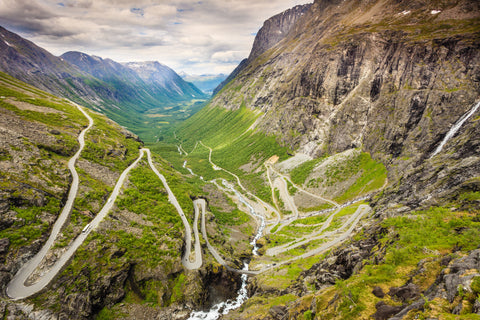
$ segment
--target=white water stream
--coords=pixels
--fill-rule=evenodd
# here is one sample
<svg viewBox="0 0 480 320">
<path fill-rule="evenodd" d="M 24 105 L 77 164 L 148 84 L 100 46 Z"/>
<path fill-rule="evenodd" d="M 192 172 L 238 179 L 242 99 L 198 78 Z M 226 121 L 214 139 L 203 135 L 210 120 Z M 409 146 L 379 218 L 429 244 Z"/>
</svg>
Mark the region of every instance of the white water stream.
<svg viewBox="0 0 480 320">
<path fill-rule="evenodd" d="M 222 314 L 226 314 L 230 311 L 238 308 L 248 299 L 247 288 L 247 275 L 242 273 L 241 279 L 242 283 L 235 300 L 229 300 L 215 304 L 209 311 L 195 311 L 190 314 L 189 320 L 217 320 Z M 261 237 L 266 226 L 266 222 L 264 217 L 256 213 L 254 209 L 236 189 L 225 180 L 222 181 L 223 185 L 232 190 L 237 196 L 242 203 L 248 207 L 252 215 L 260 219 L 261 223 L 256 235 L 250 244 L 253 246 L 252 254 L 258 255 L 258 247 L 256 243 Z M 245 262 L 243 270 L 249 271 L 248 264 Z"/>
<path fill-rule="evenodd" d="M 186 159 L 183 164 L 183 168 L 187 169 L 190 173 L 191 174 L 194 176 L 197 176 L 190 168 L 186 167 L 187 163 Z M 204 178 L 202 176 L 198 177 L 202 180 L 204 180 Z"/>
<path fill-rule="evenodd" d="M 254 247 L 253 248 L 252 252 L 254 255 L 258 255 L 258 249 L 259 249 L 256 243 L 261 237 L 266 226 L 266 222 L 264 217 L 261 215 L 255 212 L 254 208 L 252 207 L 238 191 L 225 180 L 223 180 L 223 184 L 234 192 L 242 203 L 247 206 L 250 211 L 251 215 L 252 215 L 260 219 L 261 223 L 256 235 L 250 244 Z"/>
<path fill-rule="evenodd" d="M 480 106 L 480 102 L 478 102 L 471 110 L 463 115 L 452 127 L 447 133 L 444 138 L 441 142 L 440 144 L 432 154 L 430 157 L 431 158 L 440 153 L 447 141 L 454 136 L 463 124 L 465 122 L 475 113 Z"/>
<path fill-rule="evenodd" d="M 241 280 L 242 278 L 242 283 L 241 287 L 238 292 L 237 298 L 234 300 L 229 300 L 216 304 L 208 311 L 195 311 L 190 314 L 189 320 L 215 320 L 219 318 L 222 314 L 225 315 L 230 311 L 238 308 L 248 299 L 247 290 L 247 275 L 242 273 Z M 243 270 L 248 270 L 248 264 L 245 264 Z"/>
</svg>

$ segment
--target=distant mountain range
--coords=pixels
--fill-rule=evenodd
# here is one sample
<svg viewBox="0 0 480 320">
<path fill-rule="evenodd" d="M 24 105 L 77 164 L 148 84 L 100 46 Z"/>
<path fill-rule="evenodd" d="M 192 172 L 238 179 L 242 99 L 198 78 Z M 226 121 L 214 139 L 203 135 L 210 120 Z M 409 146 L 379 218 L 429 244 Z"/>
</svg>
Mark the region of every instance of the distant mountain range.
<svg viewBox="0 0 480 320">
<path fill-rule="evenodd" d="M 213 74 L 191 75 L 184 72 L 180 72 L 179 74 L 185 81 L 193 83 L 197 87 L 203 91 L 203 92 L 208 94 L 212 94 L 215 88 L 227 78 L 227 74 Z"/>
<path fill-rule="evenodd" d="M 114 120 L 132 129 L 138 128 L 145 122 L 142 114 L 152 109 L 167 108 L 193 100 L 205 99 L 209 97 L 193 84 L 185 81 L 172 69 L 157 62 L 138 62 L 122 64 L 109 59 L 105 59 L 79 52 L 69 51 L 58 58 L 44 49 L 0 26 L 0 70 L 39 88 L 59 96 L 67 98 L 102 112 Z"/>
</svg>

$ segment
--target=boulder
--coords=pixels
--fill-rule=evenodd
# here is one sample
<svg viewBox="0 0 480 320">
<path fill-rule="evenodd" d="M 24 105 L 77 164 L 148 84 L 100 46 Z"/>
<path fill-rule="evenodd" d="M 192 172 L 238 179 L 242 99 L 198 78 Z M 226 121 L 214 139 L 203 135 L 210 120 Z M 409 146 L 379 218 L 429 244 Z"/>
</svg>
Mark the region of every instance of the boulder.
<svg viewBox="0 0 480 320">
<path fill-rule="evenodd" d="M 480 299 L 476 299 L 474 305 L 472 307 L 472 313 L 480 314 Z"/>
<path fill-rule="evenodd" d="M 412 283 L 399 287 L 394 287 L 390 288 L 390 290 L 388 294 L 392 297 L 397 297 L 400 301 L 405 302 L 416 299 L 420 296 L 420 290 L 418 286 Z"/>
<path fill-rule="evenodd" d="M 401 311 L 404 307 L 405 306 L 394 306 L 388 305 L 383 301 L 381 301 L 376 304 L 376 312 L 371 316 L 376 320 L 385 320 L 396 314 Z"/>
<path fill-rule="evenodd" d="M 274 307 L 270 308 L 269 313 L 272 317 L 273 319 L 278 320 L 284 319 L 288 314 L 287 315 L 287 310 L 285 306 L 272 306 Z"/>
<path fill-rule="evenodd" d="M 375 287 L 374 287 L 372 291 L 373 295 L 374 295 L 379 298 L 384 298 L 385 294 L 382 289 L 381 287 L 377 286 Z"/>
<path fill-rule="evenodd" d="M 8 250 L 10 244 L 10 240 L 7 238 L 2 238 L 4 239 L 0 239 L 0 255 L 6 253 Z"/>
</svg>

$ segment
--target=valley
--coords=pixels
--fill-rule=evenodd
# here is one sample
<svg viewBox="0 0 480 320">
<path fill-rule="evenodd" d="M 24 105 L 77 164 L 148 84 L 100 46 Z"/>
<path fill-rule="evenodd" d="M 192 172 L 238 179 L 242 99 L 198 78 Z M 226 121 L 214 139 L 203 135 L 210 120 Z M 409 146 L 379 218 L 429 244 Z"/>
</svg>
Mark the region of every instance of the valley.
<svg viewBox="0 0 480 320">
<path fill-rule="evenodd" d="M 280 320 L 300 319 L 477 319 L 480 314 L 480 179 L 480 6 L 471 0 L 431 2 L 317 0 L 310 4 L 297 6 L 269 18 L 256 34 L 251 53 L 215 91 L 211 98 L 160 62 L 121 63 L 72 50 L 57 57 L 1 27 L 0 84 L 0 313 L 3 319 L 222 319 Z M 210 74 L 195 80 L 210 83 Z"/>
<path fill-rule="evenodd" d="M 85 136 L 95 123 L 93 119 L 80 106 L 75 105 L 78 109 L 89 122 L 88 126 L 80 132 L 78 139 L 80 146 L 78 150 L 68 162 L 69 169 L 73 177 L 65 204 L 46 242 L 38 253 L 23 265 L 6 287 L 6 295 L 16 300 L 23 299 L 44 289 L 61 271 L 77 250 L 84 242 L 91 232 L 95 232 L 107 215 L 112 209 L 129 173 L 140 161 L 146 152 L 149 166 L 161 181 L 165 189 L 168 200 L 175 208 L 185 228 L 184 248 L 182 263 L 187 270 L 199 269 L 202 265 L 202 252 L 198 229 L 200 208 L 202 209 L 201 226 L 202 237 L 214 259 L 228 271 L 256 275 L 281 265 L 322 252 L 346 239 L 366 212 L 363 208 L 357 210 L 346 223 L 338 227 L 338 232 L 351 224 L 349 230 L 339 236 L 334 236 L 333 240 L 314 250 L 292 259 L 265 264 L 265 259 L 260 263 L 254 260 L 256 268 L 250 271 L 240 270 L 239 266 L 230 266 L 210 243 L 206 229 L 206 202 L 202 199 L 194 200 L 195 216 L 193 223 L 193 233 L 189 222 L 174 194 L 170 188 L 166 179 L 155 167 L 149 149 L 142 148 L 137 159 L 121 173 L 112 191 L 104 205 L 92 221 L 87 223 L 76 237 L 72 239 L 70 244 L 62 248 L 56 259 L 46 262 L 45 258 L 56 246 L 60 232 L 69 218 L 79 190 L 79 180 L 75 165 L 85 146 Z M 276 209 L 269 203 L 260 199 L 246 189 L 237 175 L 222 168 L 212 162 L 212 149 L 199 141 L 196 148 L 209 150 L 206 158 L 213 171 L 222 171 L 230 175 L 246 195 L 242 195 L 223 179 L 223 187 L 218 183 L 213 181 L 220 191 L 226 194 L 233 191 L 232 201 L 239 207 L 246 206 L 245 211 L 250 211 L 253 220 L 257 220 L 256 225 L 257 232 L 252 243 L 254 247 L 253 255 L 258 256 L 259 247 L 254 243 L 265 235 L 263 231 L 268 224 L 277 231 L 287 224 L 280 224 L 280 211 Z M 303 242 L 311 242 L 313 235 L 319 236 L 330 224 L 341 208 L 332 213 L 317 233 L 313 233 Z M 287 223 L 291 223 L 299 219 L 297 207 L 296 219 L 292 219 Z M 299 245 L 294 245 L 282 251 L 290 250 Z M 192 254 L 192 239 L 194 239 L 194 254 Z M 34 273 L 39 275 L 35 276 L 34 280 L 29 280 Z M 277 252 L 266 256 L 275 256 L 281 252 Z M 300 191 L 304 191 L 299 186 L 293 185 Z M 247 286 L 245 277 L 243 287 Z M 331 201 L 321 197 L 322 201 Z M 184 148 L 178 145 L 179 151 Z M 41 273 L 35 270 L 41 268 Z M 272 169 L 271 165 L 265 168 Z M 276 201 L 275 196 L 271 200 Z"/>
</svg>

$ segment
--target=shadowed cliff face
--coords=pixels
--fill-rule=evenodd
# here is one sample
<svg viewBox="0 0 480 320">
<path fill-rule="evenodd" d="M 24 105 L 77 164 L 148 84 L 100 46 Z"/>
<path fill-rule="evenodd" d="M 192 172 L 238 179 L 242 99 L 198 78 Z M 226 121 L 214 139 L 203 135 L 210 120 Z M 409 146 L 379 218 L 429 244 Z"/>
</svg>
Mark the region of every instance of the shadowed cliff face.
<svg viewBox="0 0 480 320">
<path fill-rule="evenodd" d="M 251 52 L 248 59 L 244 59 L 226 79 L 219 85 L 215 89 L 213 93 L 216 94 L 226 85 L 231 81 L 250 63 L 263 53 L 274 46 L 279 42 L 286 37 L 297 21 L 307 13 L 312 4 L 305 4 L 296 6 L 272 17 L 265 21 L 262 27 L 258 32 L 255 38 Z"/>
<path fill-rule="evenodd" d="M 360 146 L 389 167 L 390 181 L 396 181 L 419 166 L 430 155 L 453 123 L 472 107 L 480 98 L 480 15 L 479 4 L 474 1 L 450 1 L 439 4 L 422 1 L 411 2 L 399 1 L 316 1 L 305 14 L 301 16 L 282 40 L 250 62 L 227 87 L 213 99 L 211 104 L 237 110 L 242 104 L 249 108 L 261 110 L 264 114 L 256 124 L 256 129 L 276 135 L 281 143 L 293 149 L 315 156 L 335 153 Z M 474 152 L 478 137 L 470 135 L 469 139 L 448 145 L 445 151 L 462 150 L 464 158 Z M 474 120 L 478 116 L 472 118 L 457 135 L 461 136 L 474 129 Z M 261 42 L 261 37 L 257 36 L 256 42 Z M 456 181 L 468 180 L 467 176 Z M 440 155 L 455 161 L 450 156 Z"/>
</svg>

